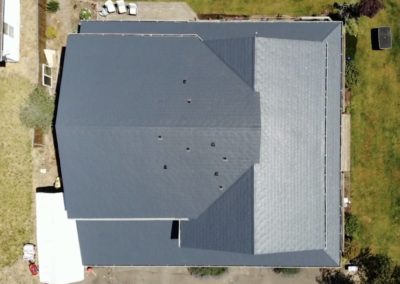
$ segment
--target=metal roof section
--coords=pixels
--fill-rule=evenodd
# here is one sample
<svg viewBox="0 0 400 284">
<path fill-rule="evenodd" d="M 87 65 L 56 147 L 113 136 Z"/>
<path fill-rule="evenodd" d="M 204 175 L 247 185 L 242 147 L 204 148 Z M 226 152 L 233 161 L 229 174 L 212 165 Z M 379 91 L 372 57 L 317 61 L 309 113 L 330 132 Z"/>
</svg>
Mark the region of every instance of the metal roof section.
<svg viewBox="0 0 400 284">
<path fill-rule="evenodd" d="M 84 265 L 95 266 L 245 266 L 263 266 L 312 267 L 334 267 L 338 265 L 322 250 L 257 255 L 214 250 L 179 247 L 179 240 L 170 238 L 172 222 L 138 221 L 123 221 L 113 222 L 91 221 L 77 221 L 78 231 Z"/>
<path fill-rule="evenodd" d="M 207 209 L 222 193 L 219 186 L 229 189 L 259 158 L 260 122 L 259 96 L 225 64 L 197 37 L 157 37 L 130 35 L 79 35 L 70 35 L 66 52 L 56 126 L 62 173 L 65 189 L 65 200 L 70 218 L 195 218 Z M 218 177 L 214 176 L 215 171 L 220 173 Z"/>
<path fill-rule="evenodd" d="M 255 254 L 323 249 L 325 244 L 324 176 L 325 148 L 325 46 L 322 42 L 299 41 L 294 44 L 289 40 L 262 38 L 256 37 L 255 89 L 260 93 L 262 130 L 260 164 L 255 166 Z"/>
<path fill-rule="evenodd" d="M 218 250 L 242 253 L 253 254 L 254 235 L 253 234 L 253 206 L 253 188 L 253 168 L 251 168 L 233 185 L 213 204 L 201 215 L 197 219 L 181 222 L 181 247 L 214 250 Z"/>
<path fill-rule="evenodd" d="M 254 166 L 255 199 L 255 253 L 260 254 L 290 251 L 324 250 L 339 264 L 340 208 L 339 202 L 340 190 L 340 110 L 341 34 L 341 25 L 323 42 L 305 42 L 297 41 L 295 45 L 290 41 L 256 37 L 255 88 L 260 94 L 262 133 L 260 163 Z"/>
<path fill-rule="evenodd" d="M 340 225 L 341 215 L 340 207 L 341 205 L 340 184 L 341 180 L 340 175 L 340 144 L 341 106 L 340 95 L 342 91 L 341 87 L 342 69 L 341 62 L 342 52 L 342 27 L 340 23 L 325 40 L 328 55 L 327 60 L 327 69 L 326 126 L 326 183 L 326 228 L 327 232 L 326 237 L 326 252 L 339 266 L 340 262 L 341 224 Z"/>
</svg>

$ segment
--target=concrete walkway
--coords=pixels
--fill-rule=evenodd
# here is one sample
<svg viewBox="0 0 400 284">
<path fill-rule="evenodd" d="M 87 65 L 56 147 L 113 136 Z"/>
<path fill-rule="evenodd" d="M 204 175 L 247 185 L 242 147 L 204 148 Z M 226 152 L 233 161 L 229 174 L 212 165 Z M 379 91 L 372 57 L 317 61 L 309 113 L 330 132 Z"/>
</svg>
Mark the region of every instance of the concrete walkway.
<svg viewBox="0 0 400 284">
<path fill-rule="evenodd" d="M 225 283 L 244 284 L 254 284 L 258 283 L 271 284 L 293 284 L 291 283 L 301 284 L 316 283 L 316 278 L 319 274 L 319 269 L 303 269 L 297 274 L 293 276 L 284 276 L 274 273 L 272 269 L 264 268 L 230 268 L 228 272 L 220 277 L 212 278 L 211 277 L 199 278 L 192 276 L 188 273 L 186 268 L 167 268 L 95 268 L 94 274 L 86 274 L 86 280 L 79 283 L 84 284 L 126 284 L 130 283 L 141 284 L 155 283 L 160 284 L 186 284 L 221 284 Z"/>
</svg>

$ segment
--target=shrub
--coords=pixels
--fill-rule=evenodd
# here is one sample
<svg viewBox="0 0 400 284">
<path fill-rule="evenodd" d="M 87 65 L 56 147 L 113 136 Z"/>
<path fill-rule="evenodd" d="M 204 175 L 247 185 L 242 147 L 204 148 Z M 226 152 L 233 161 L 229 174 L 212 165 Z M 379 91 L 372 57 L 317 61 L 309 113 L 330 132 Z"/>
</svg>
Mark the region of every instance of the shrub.
<svg viewBox="0 0 400 284">
<path fill-rule="evenodd" d="M 81 20 L 90 20 L 92 16 L 92 14 L 90 10 L 85 8 L 83 10 L 82 8 L 79 15 L 80 19 Z"/>
<path fill-rule="evenodd" d="M 46 30 L 45 35 L 47 39 L 54 39 L 56 38 L 58 34 L 57 29 L 53 26 L 48 26 Z"/>
<path fill-rule="evenodd" d="M 354 284 L 354 281 L 348 276 L 342 273 L 341 271 L 337 270 L 326 269 L 322 269 L 321 271 L 321 275 L 316 279 L 317 283 L 322 284 Z"/>
<path fill-rule="evenodd" d="M 281 274 L 285 276 L 289 276 L 294 275 L 300 272 L 300 269 L 298 268 L 274 268 L 273 271 L 278 274 Z"/>
<path fill-rule="evenodd" d="M 353 62 L 355 61 L 350 61 L 346 63 L 345 78 L 345 84 L 347 88 L 350 88 L 354 86 L 358 83 L 359 71 L 357 65 Z M 353 217 L 349 217 L 349 218 L 354 218 L 348 221 L 352 222 L 356 222 L 355 219 L 354 215 Z M 346 214 L 346 228 L 347 226 L 347 216 Z M 351 225 L 356 225 L 353 223 L 351 223 Z M 347 236 L 347 232 L 346 230 L 346 234 Z"/>
<path fill-rule="evenodd" d="M 225 267 L 192 267 L 188 268 L 189 273 L 192 275 L 200 277 L 209 276 L 218 276 L 224 274 L 228 269 Z"/>
<path fill-rule="evenodd" d="M 361 247 L 358 241 L 356 240 L 352 240 L 348 238 L 346 238 L 345 241 L 344 250 L 343 254 L 346 259 L 350 260 L 350 261 L 354 259 L 359 255 L 361 251 Z"/>
<path fill-rule="evenodd" d="M 39 128 L 45 131 L 50 127 L 52 122 L 54 109 L 54 98 L 48 94 L 46 90 L 42 87 L 36 87 L 30 95 L 25 105 L 21 108 L 20 115 L 21 122 L 26 126 L 30 128 Z"/>
<path fill-rule="evenodd" d="M 381 0 L 361 0 L 361 1 L 358 6 L 358 13 L 362 16 L 366 16 L 371 18 L 375 16 L 384 6 Z"/>
<path fill-rule="evenodd" d="M 51 1 L 47 2 L 47 11 L 52 12 L 50 13 L 54 13 L 58 11 L 59 9 L 59 2 L 55 0 L 49 0 Z"/>
<path fill-rule="evenodd" d="M 345 2 L 343 3 L 339 3 L 335 2 L 333 5 L 333 11 L 328 15 L 335 20 L 339 20 L 345 22 L 352 18 L 357 18 L 358 16 L 358 6 L 355 1 L 350 1 L 349 3 Z"/>
</svg>

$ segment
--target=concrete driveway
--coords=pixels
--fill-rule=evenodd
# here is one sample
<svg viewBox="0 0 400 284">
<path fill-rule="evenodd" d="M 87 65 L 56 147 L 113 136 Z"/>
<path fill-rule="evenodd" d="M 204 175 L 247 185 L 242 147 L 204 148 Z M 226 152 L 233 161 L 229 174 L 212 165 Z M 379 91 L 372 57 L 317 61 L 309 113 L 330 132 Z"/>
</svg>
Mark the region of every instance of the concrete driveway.
<svg viewBox="0 0 400 284">
<path fill-rule="evenodd" d="M 181 268 L 167 267 L 165 268 L 95 268 L 94 274 L 87 274 L 85 281 L 79 283 L 84 284 L 132 284 L 130 283 L 138 284 L 142 283 L 148 284 L 152 283 L 163 284 L 182 284 L 186 283 L 191 284 L 219 284 L 224 283 L 247 284 L 265 283 L 266 284 L 293 284 L 291 283 L 301 284 L 316 283 L 316 277 L 320 274 L 318 269 L 303 269 L 297 274 L 293 276 L 284 276 L 274 273 L 272 269 L 262 268 L 230 268 L 228 272 L 221 277 L 211 278 L 207 277 L 203 278 L 199 278 L 192 276 L 188 273 L 186 268 Z"/>
<path fill-rule="evenodd" d="M 142 2 L 138 1 L 140 2 L 136 2 L 138 9 L 137 15 L 135 16 L 124 14 L 112 13 L 105 17 L 98 16 L 99 20 L 146 20 L 148 21 L 155 20 L 167 21 L 165 20 L 174 21 L 193 21 L 198 19 L 196 14 L 187 3 L 183 2 Z M 131 1 L 126 1 L 127 3 Z"/>
</svg>

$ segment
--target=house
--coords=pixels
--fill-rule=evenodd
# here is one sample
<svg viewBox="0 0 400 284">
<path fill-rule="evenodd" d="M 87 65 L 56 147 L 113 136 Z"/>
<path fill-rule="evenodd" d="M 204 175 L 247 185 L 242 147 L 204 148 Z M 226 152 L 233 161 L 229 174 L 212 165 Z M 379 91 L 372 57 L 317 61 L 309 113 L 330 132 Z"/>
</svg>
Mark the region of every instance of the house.
<svg viewBox="0 0 400 284">
<path fill-rule="evenodd" d="M 19 51 L 20 41 L 20 0 L 0 0 L 0 62 L 18 62 L 20 55 Z"/>
<path fill-rule="evenodd" d="M 75 220 L 82 265 L 99 266 L 236 266 L 335 267 L 340 265 L 341 238 L 340 118 L 342 81 L 342 26 L 340 22 L 156 22 L 81 22 L 79 34 L 69 35 L 65 55 L 55 127 L 63 186 L 65 209 L 70 220 Z"/>
</svg>

